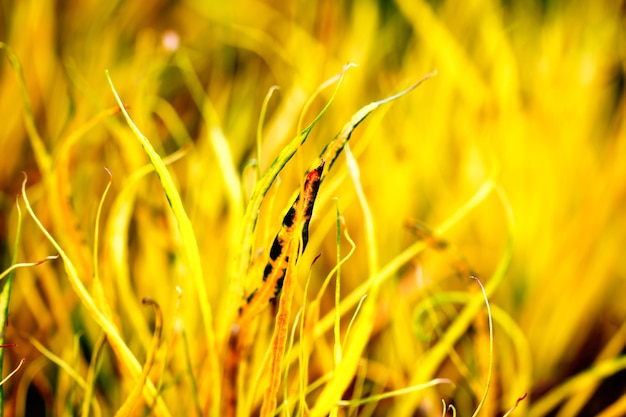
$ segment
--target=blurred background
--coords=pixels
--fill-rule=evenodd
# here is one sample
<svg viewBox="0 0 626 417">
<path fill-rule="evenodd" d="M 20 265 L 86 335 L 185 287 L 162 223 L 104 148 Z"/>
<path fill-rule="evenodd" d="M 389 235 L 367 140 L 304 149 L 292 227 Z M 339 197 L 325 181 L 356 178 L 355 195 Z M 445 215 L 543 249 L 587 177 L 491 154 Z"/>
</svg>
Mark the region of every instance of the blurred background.
<svg viewBox="0 0 626 417">
<path fill-rule="evenodd" d="M 498 0 L 442 1 L 407 0 L 303 1 L 94 1 L 0 0 L 0 40 L 5 46 L 0 66 L 0 229 L 3 269 L 10 267 L 17 222 L 16 199 L 26 172 L 29 201 L 44 224 L 74 262 L 81 279 L 92 293 L 94 276 L 100 275 L 105 296 L 126 343 L 137 358 L 146 358 L 154 315 L 139 302 L 146 295 L 158 301 L 164 311 L 169 353 L 174 357 L 162 396 L 173 415 L 191 415 L 194 408 L 178 402 L 189 397 L 189 380 L 180 376 L 184 360 L 182 339 L 176 336 L 177 290 L 186 271 L 178 255 L 181 241 L 155 173 L 137 174 L 149 161 L 122 118 L 104 72 L 108 71 L 133 120 L 162 157 L 176 156 L 169 166 L 196 232 L 208 294 L 218 324 L 229 292 L 229 262 L 237 247 L 238 227 L 259 168 L 262 173 L 297 131 L 302 106 L 319 85 L 353 61 L 333 103 L 270 192 L 260 217 L 257 250 L 268 246 L 281 221 L 281 215 L 307 167 L 360 107 L 399 92 L 435 69 L 437 75 L 406 96 L 378 110 L 354 132 L 351 143 L 374 220 L 379 263 L 382 267 L 421 237 L 406 223 L 423 225 L 427 240 L 438 240 L 393 274 L 381 294 L 381 322 L 364 354 L 382 370 L 369 386 L 373 393 L 412 385 L 421 360 L 438 338 L 434 328 L 446 328 L 463 306 L 462 300 L 437 306 L 438 325 L 430 318 L 415 319 L 422 303 L 438 294 L 480 293 L 464 271 L 472 271 L 487 285 L 513 242 L 512 261 L 489 299 L 495 312 L 494 375 L 484 415 L 501 415 L 525 393 L 529 395 L 512 415 L 625 415 L 626 387 L 624 364 L 626 302 L 626 128 L 623 123 L 625 72 L 625 8 L 621 1 Z M 66 279 L 61 259 L 15 272 L 5 342 L 19 345 L 5 349 L 4 376 L 25 357 L 25 365 L 4 386 L 6 415 L 76 415 L 82 393 L 76 382 L 33 343 L 34 339 L 85 377 L 101 330 Z M 357 249 L 342 271 L 342 293 L 349 294 L 370 276 L 363 215 L 342 156 L 323 185 L 311 224 L 311 241 L 302 261 L 306 271 L 317 253 L 322 253 L 321 266 L 313 268 L 311 286 L 316 292 L 335 261 L 335 205 L 340 208 Z M 414 402 L 399 399 L 349 411 L 353 415 L 441 415 L 441 399 L 454 403 L 461 416 L 472 415 L 485 385 L 485 328 L 474 324 L 435 374 L 458 382 Z M 102 415 L 112 415 L 132 388 L 132 379 L 119 368 L 113 351 L 104 349 L 94 394 Z M 204 347 L 196 296 L 183 288 L 183 314 L 199 393 L 208 389 L 202 375 Z M 18 262 L 33 262 L 57 253 L 26 214 L 17 254 Z M 440 226 L 490 180 L 499 187 L 439 236 Z M 332 96 L 332 87 L 323 91 L 303 117 L 308 123 Z M 257 148 L 257 131 L 264 99 L 272 86 L 279 86 L 269 102 Z M 104 167 L 113 173 L 111 187 L 98 220 L 97 207 L 109 179 Z M 323 352 L 311 367 L 312 377 L 324 373 Z M 322 311 L 332 308 L 333 294 L 329 290 Z M 305 270 L 295 299 L 302 301 Z M 515 225 L 507 227 L 507 210 L 511 210 Z M 99 221 L 102 235 L 96 243 L 95 226 Z M 11 64 L 10 55 L 18 59 L 22 69 Z"/>
</svg>

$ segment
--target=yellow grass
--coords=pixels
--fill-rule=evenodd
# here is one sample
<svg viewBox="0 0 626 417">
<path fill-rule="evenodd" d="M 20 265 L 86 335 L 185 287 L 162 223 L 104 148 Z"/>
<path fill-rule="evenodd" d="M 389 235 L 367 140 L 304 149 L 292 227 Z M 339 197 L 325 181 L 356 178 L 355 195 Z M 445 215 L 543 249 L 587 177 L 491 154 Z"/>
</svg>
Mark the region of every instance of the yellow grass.
<svg viewBox="0 0 626 417">
<path fill-rule="evenodd" d="M 12 374 L 2 385 L 3 415 L 229 415 L 241 417 L 264 414 L 328 416 L 503 415 L 522 416 L 625 415 L 626 289 L 624 183 L 626 176 L 626 133 L 623 122 L 625 77 L 623 6 L 614 1 L 425 1 L 419 0 L 168 2 L 154 0 L 75 3 L 26 0 L 0 6 L 0 236 L 2 243 L 0 310 L 5 317 L 2 377 Z M 286 277 L 291 304 L 276 302 L 242 322 L 238 311 L 261 283 L 272 243 L 304 179 L 337 135 L 351 140 L 334 165 L 327 163 L 310 223 L 307 249 L 298 257 L 298 245 L 291 245 Z M 401 92 L 435 70 L 438 74 L 393 102 L 367 106 Z M 483 282 L 490 312 L 472 274 Z M 239 349 L 244 334 L 253 341 L 248 349 Z M 141 305 L 148 297 L 154 309 Z"/>
</svg>

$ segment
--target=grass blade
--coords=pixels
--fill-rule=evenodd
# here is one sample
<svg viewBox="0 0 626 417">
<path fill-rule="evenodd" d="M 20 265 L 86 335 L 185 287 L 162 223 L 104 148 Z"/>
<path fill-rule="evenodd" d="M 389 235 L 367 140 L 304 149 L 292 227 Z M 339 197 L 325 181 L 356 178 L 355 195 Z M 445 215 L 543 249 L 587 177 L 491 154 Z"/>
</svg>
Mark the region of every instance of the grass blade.
<svg viewBox="0 0 626 417">
<path fill-rule="evenodd" d="M 5 331 L 9 315 L 9 308 L 13 277 L 13 268 L 8 273 L 7 279 L 0 282 L 1 289 L 0 292 L 0 344 L 4 345 L 6 341 L 5 338 Z M 17 228 L 12 257 L 11 264 L 15 265 L 17 261 L 17 255 L 22 229 L 22 214 L 18 203 L 17 206 L 17 211 L 18 215 L 17 224 Z M 2 386 L 0 386 L 0 417 L 3 417 L 4 403 L 4 390 Z M 0 376 L 2 373 L 3 362 L 4 356 L 4 349 L 0 349 Z"/>
<path fill-rule="evenodd" d="M 190 269 L 191 285 L 195 287 L 195 292 L 198 297 L 200 310 L 203 322 L 208 351 L 208 358 L 210 366 L 209 374 L 213 376 L 209 379 L 215 382 L 212 385 L 212 413 L 218 416 L 220 411 L 219 399 L 221 395 L 220 376 L 220 367 L 218 363 L 218 356 L 213 324 L 213 314 L 208 300 L 207 291 L 202 270 L 199 251 L 192 224 L 186 213 L 180 196 L 176 189 L 173 179 L 165 164 L 148 140 L 141 132 L 131 119 L 114 86 L 111 78 L 107 70 L 107 79 L 123 114 L 129 126 L 145 151 L 158 176 L 169 204 L 177 221 L 179 232 L 184 243 L 183 247 L 184 255 Z"/>
<path fill-rule="evenodd" d="M 63 249 L 50 234 L 37 217 L 28 200 L 26 192 L 26 177 L 22 185 L 22 195 L 24 199 L 27 210 L 37 226 L 47 239 L 56 249 L 64 263 L 65 269 L 71 286 L 86 309 L 89 314 L 102 329 L 105 333 L 113 349 L 117 355 L 120 361 L 133 377 L 138 377 L 141 371 L 141 367 L 137 360 L 123 340 L 116 327 L 99 309 L 94 300 L 85 287 L 79 277 L 76 269 L 74 265 Z M 160 398 L 157 398 L 156 414 L 160 416 L 170 416 L 169 411 Z M 150 401 L 156 397 L 156 390 L 152 384 L 148 383 L 143 391 L 144 396 Z"/>
</svg>

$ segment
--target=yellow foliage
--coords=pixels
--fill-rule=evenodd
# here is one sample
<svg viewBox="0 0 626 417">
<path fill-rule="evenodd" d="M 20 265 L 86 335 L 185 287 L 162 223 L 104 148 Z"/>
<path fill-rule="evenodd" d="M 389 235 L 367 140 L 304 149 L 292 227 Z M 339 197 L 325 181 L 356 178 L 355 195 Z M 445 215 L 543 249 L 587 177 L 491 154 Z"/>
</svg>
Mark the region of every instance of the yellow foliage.
<svg viewBox="0 0 626 417">
<path fill-rule="evenodd" d="M 259 414 L 271 366 L 272 396 L 265 404 L 283 415 L 396 416 L 458 414 L 501 415 L 517 405 L 510 415 L 626 415 L 624 387 L 626 238 L 625 186 L 626 171 L 624 6 L 614 1 L 506 0 L 397 0 L 311 1 L 245 0 L 218 2 L 145 0 L 64 2 L 20 0 L 0 6 L 0 167 L 2 263 L 0 310 L 8 316 L 3 347 L 3 376 L 24 365 L 3 383 L 2 409 L 7 415 L 126 414 L 244 416 Z M 238 322 L 239 310 L 262 281 L 271 246 L 308 170 L 338 134 L 347 135 L 351 151 L 325 167 L 303 254 L 288 261 L 290 307 L 281 309 L 280 349 L 272 350 L 278 301 L 254 317 Z M 435 70 L 437 75 L 392 103 L 365 107 L 402 91 Z M 236 350 L 241 322 L 251 343 L 245 351 Z M 492 308 L 489 317 L 482 293 L 468 274 L 479 277 Z M 154 311 L 141 305 L 145 297 L 154 300 Z"/>
</svg>

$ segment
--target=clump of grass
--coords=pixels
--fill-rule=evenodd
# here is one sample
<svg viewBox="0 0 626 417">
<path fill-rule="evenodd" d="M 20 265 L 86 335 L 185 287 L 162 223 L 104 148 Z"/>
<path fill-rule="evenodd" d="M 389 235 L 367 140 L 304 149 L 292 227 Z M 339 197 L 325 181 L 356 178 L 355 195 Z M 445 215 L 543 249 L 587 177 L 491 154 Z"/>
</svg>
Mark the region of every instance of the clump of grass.
<svg viewBox="0 0 626 417">
<path fill-rule="evenodd" d="M 167 415 L 472 415 L 623 414 L 623 393 L 616 391 L 623 368 L 623 248 L 622 180 L 624 176 L 622 31 L 617 4 L 558 2 L 357 2 L 304 5 L 245 1 L 237 7 L 151 1 L 89 4 L 76 8 L 18 2 L 0 11 L 0 52 L 8 58 L 0 67 L 0 154 L 9 155 L 0 167 L 0 233 L 5 251 L 0 299 L 5 374 L 23 364 L 3 385 L 3 410 L 10 415 L 113 415 L 117 413 Z M 436 67 L 440 75 L 391 105 L 375 101 L 401 90 Z M 317 194 L 306 193 L 317 169 L 321 169 Z M 484 294 L 466 277 L 481 276 Z M 142 302 L 147 296 L 159 309 L 146 309 Z"/>
</svg>

